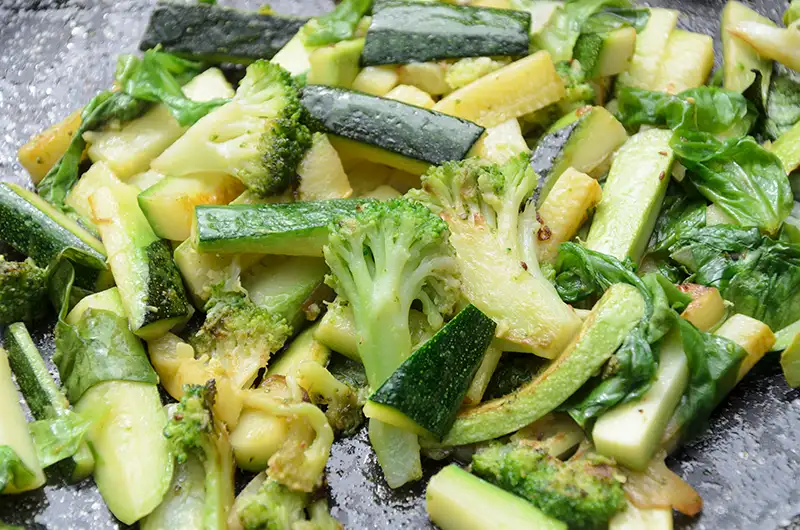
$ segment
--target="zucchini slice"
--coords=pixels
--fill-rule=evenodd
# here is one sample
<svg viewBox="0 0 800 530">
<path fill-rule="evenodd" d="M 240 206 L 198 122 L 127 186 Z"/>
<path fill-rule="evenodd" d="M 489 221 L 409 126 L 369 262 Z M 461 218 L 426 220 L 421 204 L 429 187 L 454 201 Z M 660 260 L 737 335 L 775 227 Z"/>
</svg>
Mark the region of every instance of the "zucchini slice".
<svg viewBox="0 0 800 530">
<path fill-rule="evenodd" d="M 528 53 L 531 18 L 529 13 L 521 11 L 492 9 L 436 3 L 424 3 L 400 0 L 389 0 L 381 3 L 380 8 L 375 10 L 366 38 L 366 42 L 361 58 L 362 64 L 366 66 L 420 62 L 452 58 L 491 56 L 523 56 Z"/>
<path fill-rule="evenodd" d="M 569 167 L 595 177 L 599 177 L 615 151 L 627 141 L 628 137 L 624 127 L 609 111 L 602 107 L 582 107 L 568 114 L 555 123 L 539 142 L 531 154 L 531 165 L 540 178 L 536 193 L 537 204 L 541 206 L 560 177 Z"/>
<path fill-rule="evenodd" d="M 615 284 L 610 287 L 595 306 L 583 324 L 579 333 L 561 355 L 533 380 L 511 394 L 461 411 L 453 426 L 444 438 L 442 444 L 448 446 L 458 446 L 496 438 L 517 430 L 537 420 L 560 405 L 594 375 L 619 347 L 628 334 L 644 315 L 644 300 L 635 288 L 626 284 Z"/>
<path fill-rule="evenodd" d="M 20 399 L 13 381 L 7 352 L 0 347 L 0 419 L 0 449 L 8 448 L 15 453 L 27 470 L 26 476 L 14 478 L 0 492 L 3 494 L 18 493 L 39 488 L 45 483 L 46 479 L 39 463 L 34 445 L 28 430 L 27 421 L 20 405 Z"/>
<path fill-rule="evenodd" d="M 138 205 L 158 237 L 174 241 L 183 241 L 190 236 L 196 205 L 224 205 L 229 203 L 241 194 L 245 188 L 241 181 L 224 173 L 198 173 L 182 177 L 166 177 L 138 195 Z"/>
<path fill-rule="evenodd" d="M 312 145 L 305 155 L 297 169 L 299 180 L 297 191 L 300 201 L 306 201 L 336 199 L 345 199 L 351 196 L 353 192 L 347 175 L 343 167 L 340 157 L 326 135 L 322 133 L 315 133 L 313 136 Z"/>
<path fill-rule="evenodd" d="M 47 368 L 41 355 L 32 340 L 25 325 L 21 323 L 14 323 L 7 328 L 5 336 L 5 344 L 8 350 L 9 359 L 19 387 L 33 416 L 37 420 L 51 419 L 64 414 L 70 409 L 69 403 L 57 385 Z M 95 462 L 88 445 L 84 442 L 76 454 L 54 466 L 60 474 L 72 482 L 77 482 L 89 476 L 94 468 Z"/>
<path fill-rule="evenodd" d="M 800 121 L 791 129 L 782 135 L 777 141 L 773 143 L 770 149 L 781 161 L 787 174 L 792 172 L 800 166 Z"/>
<path fill-rule="evenodd" d="M 713 39 L 709 36 L 677 29 L 670 34 L 659 78 L 656 84 L 657 90 L 673 94 L 704 85 L 709 77 L 714 64 L 714 52 Z"/>
<path fill-rule="evenodd" d="M 148 25 L 139 46 L 140 50 L 144 51 L 160 45 L 165 52 L 214 63 L 233 63 L 248 64 L 258 59 L 271 58 L 287 43 L 309 19 L 270 15 L 199 3 L 188 3 L 180 1 L 159 0 L 151 14 Z"/>
<path fill-rule="evenodd" d="M 107 270 L 105 249 L 102 243 L 79 225 L 34 193 L 14 184 L 0 184 L 0 238 L 21 253 L 31 257 L 38 266 L 45 267 L 66 250 L 71 248 L 80 251 L 74 255 L 69 256 L 71 260 L 95 270 Z"/>
<path fill-rule="evenodd" d="M 101 188 L 91 196 L 90 201 L 93 211 L 93 219 L 97 225 L 109 254 L 109 263 L 116 283 L 132 330 L 141 337 L 147 339 L 157 337 L 190 317 L 190 306 L 179 271 L 172 258 L 170 246 L 156 235 L 139 207 L 137 199 L 138 190 L 126 184 Z"/>
<path fill-rule="evenodd" d="M 521 498 L 475 476 L 455 465 L 449 465 L 431 478 L 426 493 L 426 507 L 430 518 L 441 530 L 469 530 L 504 529 L 567 530 L 567 525 L 546 515 L 532 504 Z"/>
<path fill-rule="evenodd" d="M 433 110 L 474 122 L 484 127 L 493 127 L 510 119 L 519 117 L 534 112 L 560 100 L 567 94 L 563 80 L 558 74 L 550 54 L 545 51 L 540 51 L 510 64 L 455 91 L 443 98 L 434 106 Z"/>
<path fill-rule="evenodd" d="M 588 79 L 596 79 L 602 77 L 617 75 L 629 69 L 635 50 L 637 35 L 635 28 L 631 27 L 624 27 L 605 33 L 588 33 L 581 35 L 577 41 L 573 52 L 575 59 L 579 61 Z"/>
<path fill-rule="evenodd" d="M 494 335 L 496 323 L 474 306 L 470 305 L 461 311 L 429 340 L 413 353 L 370 397 L 364 408 L 366 416 L 424 436 L 433 436 L 440 440 L 451 427 L 472 380 Z"/>
<path fill-rule="evenodd" d="M 310 84 L 303 91 L 301 101 L 313 118 L 319 122 L 324 130 L 334 135 L 360 143 L 409 161 L 415 169 L 424 171 L 428 164 L 438 165 L 447 161 L 463 159 L 483 132 L 484 128 L 468 121 L 396 101 L 336 88 Z M 387 166 L 399 167 L 394 163 L 386 161 Z"/>
<path fill-rule="evenodd" d="M 730 30 L 735 28 L 740 22 L 751 21 L 775 26 L 773 22 L 752 9 L 737 1 L 729 0 L 722 12 L 721 27 L 721 36 L 723 52 L 723 83 L 725 88 L 733 91 L 742 92 L 750 86 L 755 79 L 754 69 L 760 71 L 762 75 L 762 89 L 765 102 L 772 73 L 772 61 L 760 57 L 754 48 L 744 41 L 735 36 Z"/>
<path fill-rule="evenodd" d="M 610 255 L 622 260 L 630 257 L 635 263 L 640 260 L 654 228 L 671 175 L 674 154 L 670 146 L 671 131 L 652 129 L 639 133 L 623 146 L 616 156 L 603 191 L 603 196 L 597 208 L 586 242 L 586 248 Z"/>
<path fill-rule="evenodd" d="M 74 135 L 81 123 L 81 116 L 83 109 L 78 109 L 59 122 L 52 125 L 45 130 L 35 135 L 24 145 L 18 150 L 18 158 L 20 163 L 28 172 L 34 185 L 38 184 L 65 153 Z"/>
<path fill-rule="evenodd" d="M 677 24 L 679 12 L 674 10 L 659 8 L 651 8 L 649 20 L 643 31 L 637 35 L 635 50 L 630 69 L 619 76 L 618 81 L 620 85 L 649 90 L 657 90 L 657 85 L 668 43 L 670 36 Z"/>
<path fill-rule="evenodd" d="M 249 253 L 322 257 L 322 248 L 328 241 L 329 224 L 342 217 L 352 216 L 365 201 L 361 199 L 340 199 L 336 200 L 300 202 L 277 204 L 212 206 L 198 206 L 195 211 L 195 221 L 192 231 L 192 240 L 197 251 L 228 254 Z"/>
<path fill-rule="evenodd" d="M 308 73 L 307 80 L 309 84 L 315 84 L 346 88 L 351 88 L 359 72 L 359 60 L 364 44 L 364 38 L 341 41 L 335 44 L 314 49 L 309 55 L 310 70 Z"/>
</svg>

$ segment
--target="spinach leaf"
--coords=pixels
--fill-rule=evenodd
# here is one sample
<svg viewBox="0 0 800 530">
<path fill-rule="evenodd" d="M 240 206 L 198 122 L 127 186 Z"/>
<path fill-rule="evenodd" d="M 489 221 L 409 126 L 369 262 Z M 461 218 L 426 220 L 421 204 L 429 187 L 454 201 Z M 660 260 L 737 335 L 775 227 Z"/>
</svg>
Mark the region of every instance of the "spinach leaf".
<svg viewBox="0 0 800 530">
<path fill-rule="evenodd" d="M 705 226 L 706 218 L 706 202 L 701 199 L 682 194 L 667 197 L 655 225 L 648 249 L 648 253 L 655 253 L 667 251 L 680 239 L 681 235 L 695 228 Z"/>
<path fill-rule="evenodd" d="M 760 320 L 776 331 L 800 319 L 800 246 L 782 241 L 777 241 L 761 235 L 756 229 L 745 230 L 734 226 L 720 225 L 696 229 L 683 236 L 675 246 L 672 256 L 694 273 L 693 281 L 700 284 L 719 288 L 721 295 L 734 304 L 735 311 Z"/>
<path fill-rule="evenodd" d="M 633 6 L 629 0 L 567 0 L 562 7 L 558 8 L 551 18 L 547 26 L 540 32 L 533 36 L 532 42 L 536 48 L 547 50 L 556 62 L 572 60 L 573 50 L 585 24 L 589 18 L 604 9 L 611 8 L 631 9 Z M 514 5 L 519 9 L 532 10 L 523 6 L 531 2 L 523 0 L 515 0 Z"/>
<path fill-rule="evenodd" d="M 768 97 L 765 107 L 765 118 L 764 127 L 766 136 L 772 140 L 776 140 L 800 121 L 800 73 L 793 71 L 775 60 L 771 80 L 769 86 Z"/>
<path fill-rule="evenodd" d="M 593 33 L 600 34 L 609 32 L 626 27 L 633 27 L 637 32 L 641 32 L 644 28 L 649 20 L 650 12 L 648 8 L 639 8 L 609 7 L 591 16 L 583 25 L 581 29 L 581 33 Z"/>
<path fill-rule="evenodd" d="M 13 449 L 7 445 L 0 445 L 0 493 L 10 484 L 19 489 L 26 487 L 33 482 L 36 478 L 34 474 L 22 461 Z"/>
<path fill-rule="evenodd" d="M 683 432 L 696 430 L 710 415 L 713 410 L 736 384 L 739 364 L 747 355 L 741 346 L 726 338 L 699 331 L 690 322 L 679 318 L 679 328 L 689 369 L 690 378 L 688 386 L 674 415 Z"/>
<path fill-rule="evenodd" d="M 43 198 L 61 210 L 70 212 L 64 202 L 67 194 L 79 179 L 79 166 L 87 144 L 83 138 L 85 132 L 99 129 L 111 121 L 129 121 L 141 115 L 154 103 L 164 103 L 181 126 L 191 125 L 210 111 L 227 101 L 218 99 L 205 102 L 195 102 L 186 98 L 180 87 L 203 70 L 204 65 L 155 50 L 148 50 L 141 59 L 132 55 L 123 55 L 118 58 L 116 80 L 121 90 L 101 92 L 88 103 L 81 115 L 81 124 L 75 132 L 65 153 L 38 184 L 37 191 Z"/>
<path fill-rule="evenodd" d="M 695 132 L 706 133 L 721 138 L 737 138 L 747 134 L 758 116 L 757 108 L 740 93 L 724 89 L 706 86 L 687 90 L 676 95 L 627 87 L 622 88 L 618 94 L 619 107 L 616 115 L 627 128 L 632 129 L 642 125 L 665 126 L 681 134 Z"/>
<path fill-rule="evenodd" d="M 303 38 L 306 46 L 320 46 L 332 44 L 352 38 L 360 20 L 372 6 L 372 0 L 342 0 L 331 12 L 311 20 L 303 29 Z"/>
<path fill-rule="evenodd" d="M 705 159 L 691 158 L 676 149 L 682 163 L 689 171 L 689 178 L 700 193 L 744 227 L 757 227 L 771 234 L 776 234 L 783 221 L 790 214 L 793 204 L 793 196 L 789 182 L 780 160 L 775 155 L 764 149 L 750 137 L 745 137 L 733 142 L 728 142 L 715 153 Z"/>
<path fill-rule="evenodd" d="M 141 342 L 129 329 L 127 319 L 110 311 L 97 309 L 88 309 L 74 326 L 66 323 L 64 319 L 69 309 L 75 275 L 74 269 L 69 261 L 62 261 L 49 280 L 51 298 L 58 309 L 59 317 L 55 327 L 55 352 L 52 360 L 57 366 L 67 398 L 71 403 L 76 403 L 86 391 L 95 385 L 105 381 L 119 380 L 158 384 L 158 378 L 150 363 Z"/>
<path fill-rule="evenodd" d="M 561 244 L 557 265 L 556 288 L 561 296 L 568 301 L 576 301 L 593 294 L 602 294 L 611 284 L 626 283 L 637 288 L 645 300 L 645 316 L 630 333 L 607 365 L 605 374 L 587 385 L 584 391 L 568 402 L 565 408 L 577 423 L 583 425 L 616 405 L 638 399 L 650 388 L 658 366 L 658 357 L 653 347 L 673 326 L 678 317 L 673 307 L 684 307 L 690 300 L 666 280 L 655 274 L 649 274 L 642 278 L 636 276 L 630 263 L 624 263 L 611 256 L 589 250 L 573 243 Z"/>
<path fill-rule="evenodd" d="M 78 450 L 92 422 L 67 409 L 64 413 L 54 418 L 32 422 L 28 426 L 37 454 L 38 459 L 42 467 L 46 468 L 58 462 L 74 455 Z"/>
<path fill-rule="evenodd" d="M 228 99 L 216 99 L 200 102 L 191 100 L 184 95 L 181 86 L 203 71 L 205 67 L 202 63 L 180 58 L 170 54 L 151 49 L 145 52 L 142 58 L 132 55 L 122 55 L 118 58 L 115 78 L 122 91 L 137 100 L 165 104 L 180 126 L 190 126 L 212 110 L 223 104 L 227 103 Z"/>
<path fill-rule="evenodd" d="M 100 128 L 111 120 L 128 121 L 144 113 L 149 106 L 148 102 L 135 99 L 124 92 L 117 92 L 105 91 L 95 96 L 83 110 L 81 116 L 81 124 L 75 132 L 65 153 L 44 177 L 37 187 L 37 192 L 46 200 L 61 210 L 68 210 L 64 202 L 69 191 L 79 179 L 79 168 L 83 153 L 87 145 L 83 137 L 83 133 Z"/>
</svg>

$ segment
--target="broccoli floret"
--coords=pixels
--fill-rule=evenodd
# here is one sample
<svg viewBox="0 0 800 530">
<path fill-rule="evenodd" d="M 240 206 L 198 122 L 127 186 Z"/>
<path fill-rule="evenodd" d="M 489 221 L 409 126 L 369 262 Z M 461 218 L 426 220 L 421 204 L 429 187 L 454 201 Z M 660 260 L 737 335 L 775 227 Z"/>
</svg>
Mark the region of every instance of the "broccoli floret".
<svg viewBox="0 0 800 530">
<path fill-rule="evenodd" d="M 46 270 L 36 266 L 32 260 L 28 259 L 23 262 L 6 261 L 4 256 L 0 255 L 0 325 L 5 325 L 17 322 L 31 322 L 40 318 L 45 314 L 47 306 L 46 299 Z"/>
<path fill-rule="evenodd" d="M 293 490 L 311 492 L 320 487 L 323 481 L 324 470 L 329 456 L 334 437 L 333 432 L 324 413 L 314 405 L 304 402 L 302 389 L 291 380 L 287 380 L 291 397 L 280 397 L 261 390 L 248 390 L 245 400 L 245 406 L 273 416 L 287 418 L 289 425 L 288 433 L 280 449 L 271 456 L 268 462 L 268 476 Z"/>
<path fill-rule="evenodd" d="M 506 445 L 495 444 L 477 453 L 472 458 L 472 472 L 490 482 L 529 501 L 549 516 L 563 521 L 572 529 L 585 529 L 604 528 L 612 516 L 626 507 L 621 478 L 610 462 L 599 457 L 584 457 L 565 462 L 551 456 L 543 449 L 522 443 Z"/>
<path fill-rule="evenodd" d="M 407 199 L 395 199 L 391 201 L 368 203 L 352 218 L 341 219 L 332 226 L 328 245 L 324 247 L 324 256 L 331 270 L 328 280 L 341 298 L 350 303 L 359 340 L 358 349 L 371 388 L 377 389 L 412 352 L 412 341 L 409 325 L 409 313 L 414 302 L 418 301 L 431 326 L 436 330 L 443 325 L 443 316 L 451 312 L 458 296 L 457 268 L 447 237 L 447 225 L 423 205 Z M 370 425 L 371 440 L 389 485 L 396 487 L 421 476 L 417 436 L 373 421 Z"/>
<path fill-rule="evenodd" d="M 300 364 L 297 372 L 298 384 L 307 391 L 312 402 L 316 405 L 326 405 L 325 413 L 332 428 L 338 433 L 346 435 L 353 435 L 363 422 L 362 408 L 365 400 L 353 388 L 339 381 L 324 367 L 314 361 L 308 361 Z"/>
<path fill-rule="evenodd" d="M 183 397 L 165 427 L 164 434 L 169 441 L 178 465 L 184 464 L 190 456 L 196 457 L 202 462 L 205 473 L 204 484 L 204 528 L 226 528 L 226 520 L 234 498 L 234 484 L 232 455 L 227 433 L 222 425 L 215 420 L 211 411 L 216 397 L 215 381 L 211 380 L 205 385 L 185 385 Z"/>
<path fill-rule="evenodd" d="M 409 194 L 424 203 L 447 222 L 451 233 L 450 241 L 455 249 L 462 280 L 462 290 L 466 299 L 498 323 L 498 337 L 504 339 L 506 351 L 530 352 L 552 359 L 564 349 L 580 327 L 580 320 L 572 309 L 564 303 L 540 269 L 536 255 L 537 237 L 539 225 L 532 197 L 538 178 L 530 166 L 526 154 L 512 159 L 502 167 L 476 158 L 447 163 L 430 169 L 422 178 L 422 190 L 414 190 Z"/>
<path fill-rule="evenodd" d="M 312 501 L 311 496 L 306 493 L 292 490 L 268 477 L 255 492 L 248 492 L 250 484 L 237 500 L 235 509 L 239 524 L 243 530 L 339 530 L 343 527 L 330 515 L 326 500 Z M 254 480 L 262 480 L 264 475 L 259 475 Z"/>
<path fill-rule="evenodd" d="M 285 319 L 254 303 L 237 279 L 227 281 L 212 288 L 212 293 L 206 305 L 206 318 L 202 328 L 192 337 L 192 343 L 198 356 L 207 355 L 211 358 L 218 360 L 233 383 L 241 388 L 246 388 L 252 385 L 260 369 L 266 366 L 271 354 L 279 350 L 291 334 L 291 328 Z"/>
<path fill-rule="evenodd" d="M 202 118 L 151 164 L 152 169 L 173 176 L 202 172 L 222 172 L 234 176 L 255 192 L 262 195 L 277 194 L 289 187 L 296 179 L 296 168 L 311 145 L 312 135 L 306 124 L 306 111 L 300 103 L 298 90 L 288 73 L 278 65 L 261 60 L 250 65 L 232 100 Z"/>
</svg>

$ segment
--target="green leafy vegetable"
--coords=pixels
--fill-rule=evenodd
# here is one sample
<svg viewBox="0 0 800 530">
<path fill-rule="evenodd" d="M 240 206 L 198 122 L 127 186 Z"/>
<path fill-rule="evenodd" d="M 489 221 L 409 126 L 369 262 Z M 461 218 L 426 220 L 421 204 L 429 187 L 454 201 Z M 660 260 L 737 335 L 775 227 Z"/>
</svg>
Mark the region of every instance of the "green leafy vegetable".
<svg viewBox="0 0 800 530">
<path fill-rule="evenodd" d="M 791 129 L 794 125 L 800 121 L 800 74 L 776 61 L 773 65 L 772 73 L 766 90 L 762 90 L 763 78 L 762 74 L 755 70 L 755 80 L 743 94 L 753 103 L 762 115 L 757 126 L 757 132 L 772 141 L 776 140 Z"/>
<path fill-rule="evenodd" d="M 691 180 L 699 192 L 744 227 L 757 227 L 771 234 L 775 234 L 792 209 L 793 197 L 789 182 L 780 160 L 775 155 L 764 149 L 749 136 L 734 142 L 729 142 L 717 153 L 705 160 L 692 159 L 683 153 L 678 153 L 682 164 L 688 169 Z"/>
<path fill-rule="evenodd" d="M 343 0 L 331 12 L 311 20 L 303 29 L 304 42 L 308 46 L 320 46 L 332 44 L 352 38 L 359 22 L 372 5 L 372 0 Z"/>
<path fill-rule="evenodd" d="M 43 198 L 61 210 L 68 210 L 64 202 L 67 194 L 79 179 L 79 168 L 83 153 L 87 145 L 82 133 L 93 130 L 98 129 L 111 120 L 127 121 L 137 117 L 146 111 L 149 106 L 149 102 L 138 100 L 123 92 L 104 91 L 93 98 L 82 111 L 80 127 L 74 132 L 70 144 L 62 157 L 48 172 L 38 185 L 37 191 Z"/>
<path fill-rule="evenodd" d="M 736 384 L 739 364 L 748 355 L 741 346 L 726 338 L 700 331 L 689 322 L 683 319 L 678 319 L 679 327 L 689 368 L 690 379 L 689 384 L 676 411 L 676 417 L 680 425 L 684 425 L 691 431 L 708 418 L 715 407 Z"/>
<path fill-rule="evenodd" d="M 694 228 L 705 226 L 706 218 L 706 201 L 681 194 L 667 197 L 657 220 L 648 249 L 648 253 L 656 253 L 669 250 L 679 240 L 680 236 Z"/>
<path fill-rule="evenodd" d="M 573 243 L 566 243 L 561 246 L 557 263 L 556 289 L 567 302 L 574 302 L 594 294 L 600 294 L 613 284 L 626 283 L 637 288 L 643 296 L 646 306 L 645 317 L 630 333 L 607 366 L 604 374 L 586 386 L 584 391 L 570 400 L 566 407 L 573 419 L 582 426 L 616 405 L 640 398 L 650 388 L 658 366 L 657 354 L 651 347 L 671 329 L 677 317 L 672 305 L 684 305 L 689 302 L 668 282 L 659 279 L 657 274 L 648 274 L 642 279 L 636 275 L 630 262 L 624 263 L 611 256 L 589 250 Z"/>
<path fill-rule="evenodd" d="M 648 8 L 637 8 L 611 7 L 603 10 L 591 16 L 583 25 L 581 29 L 581 33 L 596 33 L 600 34 L 609 32 L 626 27 L 634 27 L 637 32 L 641 32 L 644 28 L 649 20 L 650 12 Z"/>
<path fill-rule="evenodd" d="M 759 320 L 776 330 L 781 329 L 800 318 L 800 246 L 771 239 L 762 235 L 755 229 L 745 230 L 733 226 L 720 225 L 695 229 L 683 236 L 676 245 L 672 256 L 693 273 L 693 282 L 719 288 L 723 297 L 733 303 L 736 311 Z"/>
<path fill-rule="evenodd" d="M 34 474 L 22 461 L 16 453 L 10 446 L 4 445 L 0 445 L 0 493 L 10 484 L 13 484 L 16 488 L 21 489 L 36 479 Z"/>
<path fill-rule="evenodd" d="M 41 420 L 30 423 L 28 427 L 37 452 L 37 456 L 42 467 L 46 468 L 58 462 L 74 455 L 80 448 L 82 442 L 90 426 L 91 422 L 74 412 L 67 410 L 55 418 Z"/>
<path fill-rule="evenodd" d="M 227 103 L 227 99 L 216 99 L 200 102 L 191 100 L 183 94 L 181 86 L 203 71 L 205 66 L 201 63 L 180 58 L 157 50 L 147 50 L 141 59 L 134 55 L 122 55 L 118 58 L 116 74 L 116 80 L 122 91 L 137 100 L 165 104 L 181 126 L 188 126 L 193 124 L 212 110 L 223 104 Z"/>
<path fill-rule="evenodd" d="M 157 385 L 158 377 L 152 367 L 141 343 L 129 330 L 127 319 L 110 311 L 91 308 L 84 312 L 78 323 L 73 326 L 63 321 L 69 307 L 75 272 L 70 262 L 63 262 L 50 278 L 50 295 L 59 311 L 59 318 L 55 327 L 55 352 L 52 359 L 58 368 L 67 399 L 75 404 L 85 392 L 93 386 L 105 381 L 121 380 L 147 383 Z"/>
</svg>

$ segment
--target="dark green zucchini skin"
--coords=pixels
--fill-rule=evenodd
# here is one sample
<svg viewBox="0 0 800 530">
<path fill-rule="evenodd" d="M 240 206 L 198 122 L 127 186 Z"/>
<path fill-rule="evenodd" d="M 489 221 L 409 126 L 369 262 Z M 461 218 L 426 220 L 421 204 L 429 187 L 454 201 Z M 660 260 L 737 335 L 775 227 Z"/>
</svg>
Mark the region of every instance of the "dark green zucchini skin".
<svg viewBox="0 0 800 530">
<path fill-rule="evenodd" d="M 441 439 L 451 428 L 471 382 L 495 333 L 496 323 L 473 305 L 469 305 L 407 359 L 370 397 L 370 401 L 393 408 Z"/>
<path fill-rule="evenodd" d="M 182 56 L 214 63 L 225 62 L 247 64 L 261 58 L 270 59 L 291 39 L 309 19 L 302 18 L 267 15 L 194 2 L 159 0 L 152 13 L 139 47 L 143 51 L 161 44 L 163 51 Z"/>
<path fill-rule="evenodd" d="M 332 200 L 299 202 L 279 204 L 209 206 L 196 206 L 195 211 L 196 220 L 193 229 L 194 245 L 200 252 L 229 253 L 255 253 L 309 256 L 322 256 L 322 247 L 327 243 L 330 224 L 341 217 L 354 215 L 365 200 L 361 199 L 336 199 Z"/>
<path fill-rule="evenodd" d="M 539 206 L 565 168 L 560 167 L 566 150 L 572 145 L 572 137 L 579 129 L 583 118 L 579 119 L 557 130 L 546 133 L 532 151 L 530 164 L 539 177 L 537 188 L 534 194 L 534 198 Z"/>
<path fill-rule="evenodd" d="M 174 261 L 169 243 L 164 240 L 156 240 L 143 249 L 148 269 L 147 288 L 146 294 L 149 305 L 158 309 L 145 312 L 141 323 L 141 327 L 161 321 L 174 318 L 185 317 L 190 314 L 190 306 L 180 273 Z"/>
<path fill-rule="evenodd" d="M 487 56 L 523 56 L 528 54 L 531 18 L 528 12 L 453 5 L 437 2 L 425 3 L 394 0 L 380 3 L 375 12 L 367 36 L 361 59 L 363 66 L 423 62 L 442 59 Z"/>
<path fill-rule="evenodd" d="M 303 90 L 301 101 L 319 127 L 330 133 L 352 140 L 374 146 L 416 160 L 435 165 L 450 161 L 463 159 L 484 131 L 483 127 L 469 121 L 400 102 L 344 89 L 318 85 L 308 85 Z"/>
<path fill-rule="evenodd" d="M 7 185 L 3 184 L 0 187 L 0 238 L 19 252 L 33 259 L 35 263 L 41 267 L 46 267 L 67 249 L 75 249 L 79 251 L 69 254 L 70 260 L 91 269 L 106 270 L 106 256 L 88 244 L 74 233 L 60 224 L 44 211 L 38 208 Z M 93 237 L 87 232 L 83 237 Z"/>
</svg>

